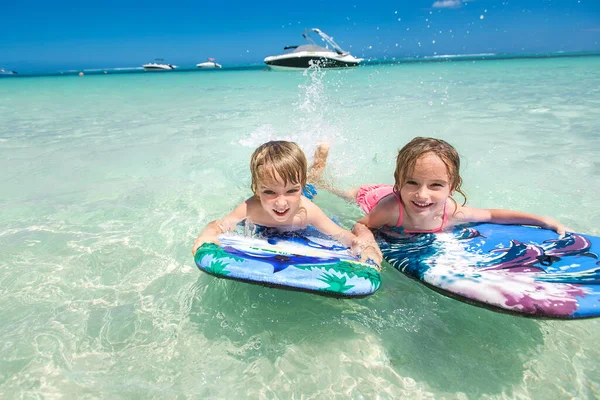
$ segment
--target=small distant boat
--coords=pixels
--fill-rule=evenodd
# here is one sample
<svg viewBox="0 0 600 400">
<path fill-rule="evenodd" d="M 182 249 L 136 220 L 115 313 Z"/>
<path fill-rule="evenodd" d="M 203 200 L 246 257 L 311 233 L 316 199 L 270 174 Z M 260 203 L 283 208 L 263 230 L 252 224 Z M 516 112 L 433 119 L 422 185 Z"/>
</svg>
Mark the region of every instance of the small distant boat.
<svg viewBox="0 0 600 400">
<path fill-rule="evenodd" d="M 362 59 L 356 58 L 349 53 L 340 48 L 331 37 L 327 35 L 318 28 L 306 29 L 302 35 L 309 43 L 304 45 L 296 46 L 286 46 L 283 50 L 292 50 L 294 51 L 278 55 L 266 57 L 264 61 L 268 66 L 275 70 L 284 70 L 305 69 L 313 66 L 323 68 L 339 68 L 354 67 L 358 66 Z M 312 33 L 316 34 L 326 43 L 326 47 L 318 46 L 309 35 Z"/>
<path fill-rule="evenodd" d="M 215 62 L 214 58 L 208 58 L 208 61 L 206 62 L 196 64 L 196 67 L 199 68 L 222 68 L 222 65 L 219 64 Z"/>
<path fill-rule="evenodd" d="M 178 67 L 176 65 L 166 64 L 163 59 L 155 59 L 155 62 L 148 63 L 143 65 L 144 70 L 149 71 L 162 71 L 173 70 Z"/>
<path fill-rule="evenodd" d="M 6 70 L 4 68 L 0 68 L 0 75 L 17 75 L 18 73 L 16 71 Z"/>
</svg>

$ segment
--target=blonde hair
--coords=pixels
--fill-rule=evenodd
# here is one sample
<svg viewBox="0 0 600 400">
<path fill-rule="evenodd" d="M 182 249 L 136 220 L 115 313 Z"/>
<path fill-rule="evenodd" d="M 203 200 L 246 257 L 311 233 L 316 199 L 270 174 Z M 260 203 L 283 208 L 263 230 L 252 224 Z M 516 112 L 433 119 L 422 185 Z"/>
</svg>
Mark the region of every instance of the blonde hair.
<svg viewBox="0 0 600 400">
<path fill-rule="evenodd" d="M 461 189 L 462 179 L 460 175 L 460 156 L 454 147 L 443 140 L 433 138 L 419 137 L 415 137 L 398 152 L 396 163 L 396 169 L 394 175 L 395 180 L 394 191 L 399 194 L 402 186 L 406 179 L 414 170 L 417 160 L 424 155 L 428 153 L 432 153 L 439 157 L 445 165 L 447 169 L 451 193 L 455 191 L 461 194 L 464 199 L 462 206 L 467 203 L 467 196 Z M 456 203 L 452 197 L 450 198 Z"/>
<path fill-rule="evenodd" d="M 304 188 L 307 178 L 307 160 L 305 154 L 296 143 L 285 141 L 270 141 L 261 145 L 253 152 L 250 162 L 250 168 L 252 180 L 251 187 L 254 194 L 257 195 L 259 182 L 274 182 L 277 175 L 282 179 L 285 186 L 289 182 L 293 184 L 299 184 Z"/>
</svg>

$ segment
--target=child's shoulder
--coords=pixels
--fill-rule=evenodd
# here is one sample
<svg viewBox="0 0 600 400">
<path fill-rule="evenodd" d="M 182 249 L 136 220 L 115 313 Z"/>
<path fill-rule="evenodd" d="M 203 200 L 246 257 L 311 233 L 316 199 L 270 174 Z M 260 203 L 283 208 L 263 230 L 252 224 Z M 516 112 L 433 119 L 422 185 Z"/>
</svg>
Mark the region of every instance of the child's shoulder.
<svg viewBox="0 0 600 400">
<path fill-rule="evenodd" d="M 258 212 L 263 209 L 262 208 L 259 199 L 256 198 L 256 196 L 251 196 L 253 197 L 250 197 L 240 204 L 239 208 L 240 207 L 244 208 L 246 213 L 249 214 L 256 212 Z"/>
<path fill-rule="evenodd" d="M 392 194 L 382 198 L 373 208 L 370 213 L 376 212 L 374 213 L 390 213 L 397 214 L 399 211 L 399 203 L 397 197 Z"/>
<path fill-rule="evenodd" d="M 304 197 L 302 197 L 298 216 L 299 215 L 302 218 L 306 218 L 307 224 L 313 224 L 316 220 L 329 219 L 325 212 L 316 204 L 310 200 Z M 301 215 L 304 214 L 304 216 Z"/>
<path fill-rule="evenodd" d="M 445 213 L 446 215 L 450 217 L 457 215 L 458 212 L 466 206 L 464 206 L 459 205 L 453 198 L 449 198 L 446 200 Z"/>
<path fill-rule="evenodd" d="M 228 217 L 232 217 L 240 219 L 244 219 L 259 211 L 260 205 L 255 197 L 251 197 L 238 204 L 228 216 Z"/>
<path fill-rule="evenodd" d="M 247 206 L 261 205 L 257 197 L 256 196 L 252 196 L 248 198 L 241 204 L 245 204 Z"/>
<path fill-rule="evenodd" d="M 322 211 L 321 208 L 312 201 L 307 198 L 303 196 L 302 195 L 300 202 L 300 208 L 303 209 L 307 210 L 307 212 L 316 211 Z"/>
<path fill-rule="evenodd" d="M 398 200 L 397 196 L 392 193 L 382 198 L 378 203 L 378 205 L 381 205 L 385 207 L 397 207 L 398 201 Z"/>
<path fill-rule="evenodd" d="M 397 198 L 392 194 L 381 199 L 369 212 L 363 219 L 368 227 L 375 228 L 385 226 L 392 227 L 397 225 L 400 214 L 400 207 Z"/>
</svg>

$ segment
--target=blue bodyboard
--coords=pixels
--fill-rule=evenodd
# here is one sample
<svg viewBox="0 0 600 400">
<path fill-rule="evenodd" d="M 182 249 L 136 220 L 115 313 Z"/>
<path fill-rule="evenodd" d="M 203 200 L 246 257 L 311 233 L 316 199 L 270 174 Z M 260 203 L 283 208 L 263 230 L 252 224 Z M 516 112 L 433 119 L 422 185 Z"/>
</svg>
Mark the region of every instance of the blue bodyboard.
<svg viewBox="0 0 600 400">
<path fill-rule="evenodd" d="M 350 253 L 350 250 L 331 238 L 320 234 L 314 229 L 291 234 L 270 234 L 263 238 L 251 237 L 233 233 L 220 235 L 219 239 L 221 246 L 211 243 L 203 244 L 195 254 L 195 263 L 203 271 L 220 278 L 233 279 L 251 283 L 291 290 L 298 290 L 336 297 L 359 297 L 372 294 L 381 286 L 380 266 L 363 263 Z"/>
<path fill-rule="evenodd" d="M 498 310 L 545 318 L 583 318 L 600 316 L 600 237 L 567 232 L 563 238 L 551 231 L 529 226 L 486 224 L 477 224 L 468 226 L 457 226 L 447 232 L 434 234 L 419 234 L 403 236 L 383 229 L 377 237 L 385 259 L 396 269 L 442 293 L 469 303 Z"/>
</svg>

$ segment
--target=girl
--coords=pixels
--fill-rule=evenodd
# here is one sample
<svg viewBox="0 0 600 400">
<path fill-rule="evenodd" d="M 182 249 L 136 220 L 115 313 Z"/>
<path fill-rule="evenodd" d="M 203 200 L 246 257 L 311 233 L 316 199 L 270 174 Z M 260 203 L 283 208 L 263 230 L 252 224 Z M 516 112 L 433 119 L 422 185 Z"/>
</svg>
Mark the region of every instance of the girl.
<svg viewBox="0 0 600 400">
<path fill-rule="evenodd" d="M 454 225 L 475 222 L 486 222 L 500 224 L 515 224 L 532 225 L 553 230 L 562 235 L 569 229 L 554 219 L 517 211 L 494 209 L 480 209 L 466 206 L 466 196 L 461 189 L 462 180 L 459 173 L 460 167 L 460 158 L 454 147 L 442 140 L 432 138 L 416 137 L 403 147 L 398 153 L 394 175 L 395 185 L 365 185 L 347 192 L 342 192 L 323 185 L 335 194 L 357 203 L 367 214 L 356 223 L 354 231 L 360 242 L 369 241 L 373 236 L 368 228 L 388 227 L 403 234 L 418 233 L 436 233 Z M 452 197 L 457 191 L 464 199 L 463 204 L 458 204 Z"/>
</svg>

